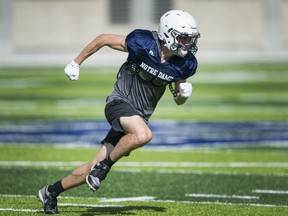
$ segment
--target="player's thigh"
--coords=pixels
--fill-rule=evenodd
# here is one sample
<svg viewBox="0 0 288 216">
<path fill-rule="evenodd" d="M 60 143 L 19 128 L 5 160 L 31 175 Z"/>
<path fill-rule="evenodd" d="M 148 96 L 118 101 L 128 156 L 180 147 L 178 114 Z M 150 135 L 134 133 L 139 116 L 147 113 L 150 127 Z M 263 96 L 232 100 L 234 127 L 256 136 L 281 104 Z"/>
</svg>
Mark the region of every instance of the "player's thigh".
<svg viewBox="0 0 288 216">
<path fill-rule="evenodd" d="M 152 133 L 150 129 L 146 123 L 143 119 L 143 118 L 138 115 L 132 115 L 134 116 L 124 117 L 120 117 L 120 124 L 127 134 L 128 133 L 134 134 L 138 136 L 146 136 L 147 139 L 151 139 L 152 135 Z"/>
</svg>

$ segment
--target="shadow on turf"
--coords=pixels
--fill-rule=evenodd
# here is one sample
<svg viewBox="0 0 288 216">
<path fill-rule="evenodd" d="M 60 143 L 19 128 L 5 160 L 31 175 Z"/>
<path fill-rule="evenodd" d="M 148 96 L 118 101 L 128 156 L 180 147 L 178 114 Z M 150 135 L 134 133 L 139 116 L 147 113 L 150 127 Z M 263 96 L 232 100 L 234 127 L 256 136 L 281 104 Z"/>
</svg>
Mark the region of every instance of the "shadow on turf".
<svg viewBox="0 0 288 216">
<path fill-rule="evenodd" d="M 165 208 L 161 207 L 143 206 L 125 206 L 121 207 L 99 207 L 87 208 L 87 211 L 79 215 L 82 216 L 103 215 L 113 215 L 117 214 L 126 215 L 135 215 L 138 213 L 135 211 L 139 211 L 143 210 L 151 212 L 151 213 L 156 212 L 165 212 Z M 62 212 L 65 212 L 65 210 L 62 210 Z"/>
</svg>

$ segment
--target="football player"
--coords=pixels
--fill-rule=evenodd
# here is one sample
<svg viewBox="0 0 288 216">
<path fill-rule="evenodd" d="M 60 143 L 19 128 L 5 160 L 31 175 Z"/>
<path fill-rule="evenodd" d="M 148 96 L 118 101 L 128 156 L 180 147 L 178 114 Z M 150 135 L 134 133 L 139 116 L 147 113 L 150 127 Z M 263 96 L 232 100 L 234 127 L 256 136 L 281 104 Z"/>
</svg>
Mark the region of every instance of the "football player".
<svg viewBox="0 0 288 216">
<path fill-rule="evenodd" d="M 195 55 L 197 51 L 197 42 L 200 35 L 194 18 L 187 12 L 180 10 L 172 10 L 167 12 L 161 17 L 158 31 L 143 30 L 139 29 L 134 30 L 126 36 L 111 34 L 102 34 L 98 36 L 87 45 L 74 60 L 67 65 L 64 70 L 70 80 L 78 80 L 79 76 L 80 65 L 90 56 L 105 46 L 128 53 L 127 61 L 123 64 L 119 70 L 113 92 L 107 97 L 105 111 L 106 120 L 110 123 L 111 128 L 106 137 L 102 140 L 102 145 L 99 151 L 91 161 L 77 168 L 69 175 L 51 185 L 48 185 L 39 190 L 38 196 L 43 204 L 44 213 L 49 214 L 58 214 L 57 201 L 57 196 L 64 191 L 86 183 L 92 191 L 96 191 L 112 167 L 121 157 L 129 155 L 132 150 L 142 147 L 152 139 L 152 133 L 148 126 L 148 121 L 165 91 L 168 86 L 173 96 L 174 101 L 178 106 L 184 104 L 192 92 L 192 84 L 185 80 L 195 74 L 198 64 Z"/>
</svg>

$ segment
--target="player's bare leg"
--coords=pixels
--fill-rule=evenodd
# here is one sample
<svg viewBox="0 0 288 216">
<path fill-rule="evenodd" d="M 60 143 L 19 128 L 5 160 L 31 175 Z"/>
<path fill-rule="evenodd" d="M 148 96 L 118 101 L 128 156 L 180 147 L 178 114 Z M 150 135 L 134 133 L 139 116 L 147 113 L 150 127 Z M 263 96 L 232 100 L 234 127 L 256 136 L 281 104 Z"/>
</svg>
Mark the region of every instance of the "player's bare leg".
<svg viewBox="0 0 288 216">
<path fill-rule="evenodd" d="M 85 183 L 85 179 L 91 170 L 91 167 L 97 163 L 105 159 L 107 155 L 109 155 L 113 149 L 115 147 L 108 143 L 105 143 L 101 148 L 96 156 L 90 161 L 77 168 L 69 175 L 61 180 L 62 185 L 65 190 L 75 187 L 84 183 Z"/>
<path fill-rule="evenodd" d="M 130 117 L 121 117 L 120 122 L 122 127 L 126 133 L 119 141 L 115 147 L 107 157 L 102 161 L 98 163 L 93 167 L 91 171 L 86 178 L 86 182 L 89 187 L 93 191 L 97 190 L 100 186 L 101 181 L 105 179 L 107 174 L 110 170 L 111 166 L 122 157 L 129 154 L 131 151 L 144 145 L 151 140 L 152 136 L 152 132 L 144 121 L 140 116 L 135 115 Z"/>
<path fill-rule="evenodd" d="M 111 160 L 115 162 L 119 160 L 122 157 L 128 154 L 135 149 L 142 147 L 144 145 L 149 142 L 152 138 L 152 133 L 150 129 L 144 121 L 140 116 L 134 116 L 130 117 L 121 117 L 120 120 L 121 125 L 126 132 L 126 135 L 122 137 L 116 146 L 113 150 L 110 155 Z"/>
<path fill-rule="evenodd" d="M 75 169 L 71 174 L 59 181 L 58 181 L 51 185 L 48 185 L 39 190 L 38 195 L 39 198 L 43 205 L 43 210 L 45 214 L 58 214 L 57 200 L 57 196 L 62 192 L 68 189 L 75 187 L 84 183 L 85 183 L 85 178 L 89 173 L 92 166 L 96 163 L 104 159 L 113 149 L 115 147 L 108 143 L 105 143 L 101 148 L 96 156 L 89 162 Z"/>
</svg>

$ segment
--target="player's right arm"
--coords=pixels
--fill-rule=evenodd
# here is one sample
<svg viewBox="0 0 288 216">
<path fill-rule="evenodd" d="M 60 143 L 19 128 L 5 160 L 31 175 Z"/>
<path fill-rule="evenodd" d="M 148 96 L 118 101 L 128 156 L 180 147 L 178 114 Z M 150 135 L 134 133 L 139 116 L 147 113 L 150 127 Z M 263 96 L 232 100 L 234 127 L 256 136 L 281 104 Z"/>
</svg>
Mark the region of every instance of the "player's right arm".
<svg viewBox="0 0 288 216">
<path fill-rule="evenodd" d="M 100 49 L 105 46 L 107 46 L 113 49 L 120 51 L 126 51 L 127 53 L 127 48 L 125 40 L 126 38 L 127 37 L 122 35 L 108 34 L 101 34 L 91 41 L 81 52 L 74 60 L 78 65 L 81 65 L 82 62 L 90 56 L 96 52 Z"/>
<path fill-rule="evenodd" d="M 66 75 L 67 75 L 70 80 L 78 80 L 79 75 L 80 65 L 90 56 L 96 52 L 103 47 L 106 46 L 119 51 L 127 52 L 127 47 L 125 39 L 126 39 L 126 36 L 121 35 L 109 34 L 101 34 L 92 40 L 80 53 L 75 59 L 66 66 L 64 70 Z"/>
</svg>

